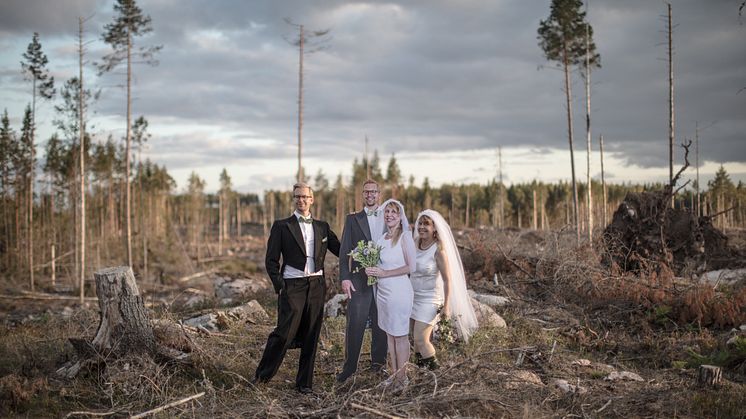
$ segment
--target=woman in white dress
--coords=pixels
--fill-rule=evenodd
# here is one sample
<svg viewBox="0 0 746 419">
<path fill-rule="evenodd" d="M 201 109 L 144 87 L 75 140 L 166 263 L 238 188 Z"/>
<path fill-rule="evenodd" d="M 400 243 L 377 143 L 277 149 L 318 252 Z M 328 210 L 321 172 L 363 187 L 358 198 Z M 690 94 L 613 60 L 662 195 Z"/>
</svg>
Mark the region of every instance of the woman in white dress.
<svg viewBox="0 0 746 419">
<path fill-rule="evenodd" d="M 380 264 L 376 267 L 366 268 L 366 274 L 377 277 L 378 280 L 374 287 L 378 312 L 378 326 L 388 334 L 388 352 L 393 374 L 385 384 L 395 383 L 400 388 L 407 385 L 406 366 L 410 356 L 408 333 L 413 300 L 413 290 L 408 276 L 415 268 L 415 247 L 403 206 L 398 200 L 388 200 L 381 205 L 384 211 L 385 234 L 376 242 L 382 247 Z"/>
<path fill-rule="evenodd" d="M 456 331 L 461 338 L 467 341 L 477 327 L 477 320 L 467 292 L 463 267 L 457 247 L 449 226 L 442 216 L 437 211 L 426 209 L 418 215 L 415 225 L 414 239 L 416 246 L 416 268 L 411 277 L 414 296 L 411 323 L 415 349 L 415 359 L 418 366 L 425 366 L 431 369 L 438 368 L 434 345 L 430 340 L 434 326 L 439 319 L 438 310 L 442 305 L 441 314 L 450 317 L 453 321 Z"/>
</svg>

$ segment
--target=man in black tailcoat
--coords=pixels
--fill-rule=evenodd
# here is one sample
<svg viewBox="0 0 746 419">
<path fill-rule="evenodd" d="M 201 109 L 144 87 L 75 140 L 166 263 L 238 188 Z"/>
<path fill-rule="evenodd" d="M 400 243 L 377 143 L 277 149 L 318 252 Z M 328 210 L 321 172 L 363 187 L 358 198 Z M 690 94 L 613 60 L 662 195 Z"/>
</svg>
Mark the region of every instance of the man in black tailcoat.
<svg viewBox="0 0 746 419">
<path fill-rule="evenodd" d="M 267 382 L 275 375 L 285 356 L 288 348 L 301 346 L 299 365 L 295 385 L 299 392 L 305 394 L 312 393 L 313 375 L 317 345 L 322 323 L 326 287 L 323 269 L 327 249 L 339 257 L 340 241 L 326 222 L 312 219 L 310 209 L 313 203 L 313 192 L 310 186 L 304 183 L 296 183 L 293 188 L 293 197 L 296 210 L 290 217 L 275 221 L 272 226 L 268 243 L 265 263 L 267 272 L 278 295 L 278 313 L 277 326 L 269 335 L 262 358 L 255 373 L 254 384 Z"/>
</svg>

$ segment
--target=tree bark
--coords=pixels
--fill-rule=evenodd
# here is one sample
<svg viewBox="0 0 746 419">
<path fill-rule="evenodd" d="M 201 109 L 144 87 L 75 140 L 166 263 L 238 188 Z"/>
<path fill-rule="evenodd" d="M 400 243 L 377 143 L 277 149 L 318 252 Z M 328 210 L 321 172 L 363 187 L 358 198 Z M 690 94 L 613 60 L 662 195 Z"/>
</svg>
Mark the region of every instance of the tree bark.
<svg viewBox="0 0 746 419">
<path fill-rule="evenodd" d="M 83 96 L 84 92 L 83 87 L 83 43 L 82 39 L 83 29 L 83 19 L 79 17 L 79 107 L 80 161 L 80 202 L 81 206 L 80 217 L 80 264 L 79 281 L 80 287 L 79 294 L 81 305 L 84 301 L 85 262 L 86 230 L 86 211 L 85 188 L 85 144 L 84 137 L 85 139 Z"/>
<path fill-rule="evenodd" d="M 122 266 L 102 269 L 94 274 L 101 318 L 98 330 L 91 344 L 98 352 L 111 353 L 119 355 L 154 351 L 156 346 L 155 340 L 148 316 L 136 283 L 132 269 L 128 266 Z"/>
<path fill-rule="evenodd" d="M 572 111 L 572 97 L 569 70 L 568 52 L 565 46 L 563 57 L 563 64 L 565 84 L 566 99 L 569 147 L 570 151 L 573 198 L 573 220 L 576 232 L 576 242 L 579 243 L 580 239 L 580 231 L 578 213 L 578 195 L 575 170 L 573 138 Z"/>
<path fill-rule="evenodd" d="M 712 387 L 717 385 L 720 383 L 722 376 L 722 372 L 720 367 L 709 365 L 701 365 L 699 368 L 697 382 L 699 386 L 704 387 Z"/>
</svg>

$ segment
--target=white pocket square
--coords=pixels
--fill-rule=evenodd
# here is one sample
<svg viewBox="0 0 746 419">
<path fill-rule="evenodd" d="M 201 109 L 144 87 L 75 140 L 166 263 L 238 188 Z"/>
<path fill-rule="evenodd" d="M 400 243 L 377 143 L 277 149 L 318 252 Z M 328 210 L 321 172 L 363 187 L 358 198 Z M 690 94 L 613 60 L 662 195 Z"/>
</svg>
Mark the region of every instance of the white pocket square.
<svg viewBox="0 0 746 419">
<path fill-rule="evenodd" d="M 322 239 L 322 243 L 327 241 L 327 237 L 325 237 Z"/>
</svg>

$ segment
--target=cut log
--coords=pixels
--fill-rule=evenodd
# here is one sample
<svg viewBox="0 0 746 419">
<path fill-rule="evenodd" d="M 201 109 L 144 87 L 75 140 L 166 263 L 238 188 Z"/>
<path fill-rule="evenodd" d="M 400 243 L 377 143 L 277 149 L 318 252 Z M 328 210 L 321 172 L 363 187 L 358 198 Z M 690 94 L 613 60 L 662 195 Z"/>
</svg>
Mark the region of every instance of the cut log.
<svg viewBox="0 0 746 419">
<path fill-rule="evenodd" d="M 698 377 L 697 381 L 699 386 L 704 387 L 711 387 L 716 386 L 720 383 L 722 376 L 722 372 L 720 367 L 709 365 L 700 365 L 698 372 Z"/>
<path fill-rule="evenodd" d="M 122 266 L 103 269 L 94 273 L 101 317 L 98 330 L 92 342 L 92 346 L 99 352 L 121 355 L 132 353 L 155 353 L 156 343 L 151 325 L 131 268 L 127 266 Z"/>
</svg>

